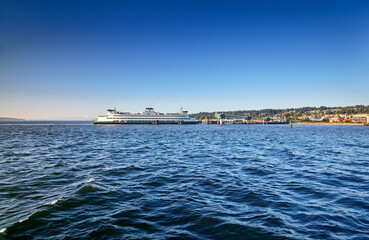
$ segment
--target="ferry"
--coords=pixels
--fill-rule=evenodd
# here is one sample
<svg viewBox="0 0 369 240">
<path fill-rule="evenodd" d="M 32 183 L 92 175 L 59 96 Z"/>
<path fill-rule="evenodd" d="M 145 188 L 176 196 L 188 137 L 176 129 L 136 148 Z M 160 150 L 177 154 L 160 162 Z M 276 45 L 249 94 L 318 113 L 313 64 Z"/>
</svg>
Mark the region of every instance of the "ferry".
<svg viewBox="0 0 369 240">
<path fill-rule="evenodd" d="M 117 111 L 115 107 L 111 109 L 107 109 L 106 115 L 98 116 L 97 120 L 92 123 L 97 124 L 150 124 L 154 125 L 163 124 L 176 124 L 180 125 L 185 124 L 194 124 L 198 123 L 195 118 L 191 118 L 188 113 L 188 111 L 183 111 L 181 107 L 179 113 L 163 113 L 155 112 L 153 108 L 149 107 L 144 109 L 146 110 L 139 113 L 121 112 Z"/>
</svg>

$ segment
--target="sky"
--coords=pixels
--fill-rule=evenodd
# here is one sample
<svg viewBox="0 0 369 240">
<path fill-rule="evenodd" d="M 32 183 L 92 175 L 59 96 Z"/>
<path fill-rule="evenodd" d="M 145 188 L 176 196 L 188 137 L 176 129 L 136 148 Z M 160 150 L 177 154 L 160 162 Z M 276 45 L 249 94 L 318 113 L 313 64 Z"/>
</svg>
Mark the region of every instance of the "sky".
<svg viewBox="0 0 369 240">
<path fill-rule="evenodd" d="M 53 120 L 89 120 L 105 113 L 105 109 L 115 106 L 121 111 L 140 112 L 146 107 L 152 107 L 161 112 L 177 112 L 180 106 L 192 113 L 206 111 L 222 111 L 313 106 L 345 106 L 369 103 L 369 1 L 347 1 L 313 0 L 273 1 L 257 0 L 247 1 L 185 0 L 166 0 L 97 1 L 91 0 L 31 1 L 1 0 L 0 5 L 0 117 L 17 117 L 32 120 L 40 119 Z"/>
</svg>

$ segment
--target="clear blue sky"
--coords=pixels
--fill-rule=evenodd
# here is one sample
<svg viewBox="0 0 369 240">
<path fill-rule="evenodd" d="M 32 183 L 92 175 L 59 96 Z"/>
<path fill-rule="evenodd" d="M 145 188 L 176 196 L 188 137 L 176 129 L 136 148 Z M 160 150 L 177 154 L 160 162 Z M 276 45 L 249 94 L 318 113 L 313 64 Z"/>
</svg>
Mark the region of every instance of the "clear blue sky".
<svg viewBox="0 0 369 240">
<path fill-rule="evenodd" d="M 369 105 L 369 1 L 313 1 L 262 1 L 203 1 L 199 0 L 189 1 L 145 1 L 141 0 L 121 1 L 49 1 L 15 1 L 1 0 L 0 5 L 0 116 L 21 117 L 28 119 L 92 119 L 114 105 L 121 111 L 141 111 L 144 107 L 151 106 L 162 112 L 175 112 L 181 106 L 192 112 L 207 111 L 315 106 L 340 106 L 362 104 Z"/>
</svg>

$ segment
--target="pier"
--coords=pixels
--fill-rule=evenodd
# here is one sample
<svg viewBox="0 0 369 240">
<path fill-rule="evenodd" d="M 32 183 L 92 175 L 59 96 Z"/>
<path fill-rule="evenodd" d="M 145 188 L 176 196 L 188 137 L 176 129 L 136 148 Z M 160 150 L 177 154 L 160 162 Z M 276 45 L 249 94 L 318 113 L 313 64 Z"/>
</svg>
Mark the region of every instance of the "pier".
<svg viewBox="0 0 369 240">
<path fill-rule="evenodd" d="M 274 124 L 293 124 L 288 120 L 275 119 L 265 118 L 259 118 L 253 117 L 247 116 L 249 117 L 239 118 L 235 119 L 230 116 L 226 117 L 224 114 L 220 114 L 216 113 L 213 118 L 204 120 L 208 125 L 213 124 L 222 125 L 226 123 L 235 124 L 259 124 L 265 126 L 263 125 Z"/>
<path fill-rule="evenodd" d="M 219 125 L 223 125 L 225 123 L 221 120 L 207 120 L 206 122 L 208 125 L 215 124 Z"/>
<path fill-rule="evenodd" d="M 264 121 L 265 122 L 261 121 L 262 122 L 258 121 L 249 121 L 247 122 L 233 122 L 233 124 L 247 124 L 245 125 L 249 124 L 252 125 L 250 124 L 256 125 L 254 124 L 259 125 L 268 125 L 283 124 L 288 124 L 288 122 L 282 121 L 278 122 L 280 121 L 277 122 L 273 121 L 268 121 L 270 122 Z"/>
</svg>

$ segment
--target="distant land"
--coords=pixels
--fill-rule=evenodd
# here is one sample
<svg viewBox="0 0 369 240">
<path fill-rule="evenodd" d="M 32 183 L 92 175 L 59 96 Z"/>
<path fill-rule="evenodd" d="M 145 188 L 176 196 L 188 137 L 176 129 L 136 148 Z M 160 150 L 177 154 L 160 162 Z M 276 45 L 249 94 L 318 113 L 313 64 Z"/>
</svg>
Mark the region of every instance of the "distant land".
<svg viewBox="0 0 369 240">
<path fill-rule="evenodd" d="M 27 121 L 24 119 L 17 118 L 5 117 L 0 117 L 0 121 Z"/>
<path fill-rule="evenodd" d="M 369 114 L 369 105 L 355 105 L 357 106 L 335 107 L 328 107 L 324 106 L 318 107 L 304 107 L 298 108 L 276 109 L 247 110 L 228 111 L 208 112 L 203 112 L 191 114 L 192 117 L 196 117 L 198 120 L 213 119 L 216 113 L 225 115 L 225 118 L 231 119 L 232 118 L 243 118 L 247 117 L 256 118 L 268 118 L 285 119 L 304 120 L 325 119 L 327 120 L 334 117 L 345 117 L 347 118 L 356 114 Z"/>
</svg>

